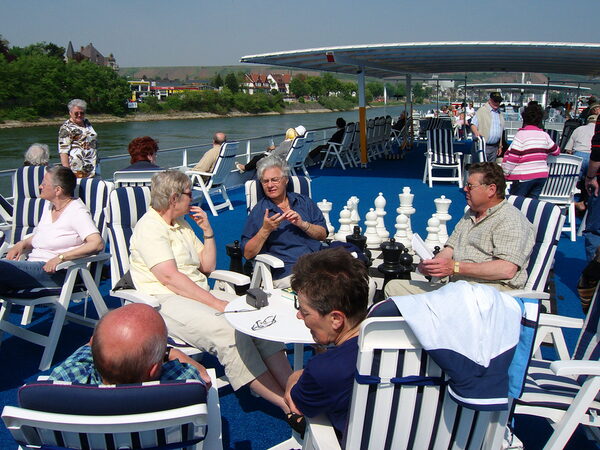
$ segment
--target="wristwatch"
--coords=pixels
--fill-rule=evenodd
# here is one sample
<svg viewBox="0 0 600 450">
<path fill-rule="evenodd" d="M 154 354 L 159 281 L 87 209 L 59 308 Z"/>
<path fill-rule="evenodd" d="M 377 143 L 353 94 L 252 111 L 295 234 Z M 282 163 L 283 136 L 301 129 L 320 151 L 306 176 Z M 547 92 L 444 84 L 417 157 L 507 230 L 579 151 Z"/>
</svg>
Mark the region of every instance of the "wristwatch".
<svg viewBox="0 0 600 450">
<path fill-rule="evenodd" d="M 454 263 L 453 272 L 454 274 L 458 274 L 460 271 L 460 262 L 456 261 Z"/>
<path fill-rule="evenodd" d="M 65 258 L 64 255 L 65 254 L 60 254 L 59 253 L 58 258 L 61 262 L 63 262 Z"/>
</svg>

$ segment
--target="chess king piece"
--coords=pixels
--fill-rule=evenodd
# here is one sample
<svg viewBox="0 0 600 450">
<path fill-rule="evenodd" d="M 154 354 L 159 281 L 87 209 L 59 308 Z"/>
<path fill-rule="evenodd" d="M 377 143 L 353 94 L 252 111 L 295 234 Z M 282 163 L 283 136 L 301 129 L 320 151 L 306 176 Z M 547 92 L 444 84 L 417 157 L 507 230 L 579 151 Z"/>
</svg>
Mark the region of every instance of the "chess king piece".
<svg viewBox="0 0 600 450">
<path fill-rule="evenodd" d="M 407 236 L 409 240 L 412 240 L 413 233 L 412 228 L 411 221 L 411 217 L 416 211 L 413 206 L 414 196 L 411 192 L 410 187 L 403 187 L 403 193 L 399 195 L 400 207 L 395 211 L 399 214 L 404 214 L 407 216 L 408 220 Z"/>
<path fill-rule="evenodd" d="M 447 242 L 448 238 L 448 233 L 446 224 L 452 217 L 448 212 L 452 201 L 448 199 L 443 195 L 441 197 L 434 200 L 436 208 L 436 212 L 434 215 L 440 222 L 438 235 L 440 243 L 443 245 Z"/>
<path fill-rule="evenodd" d="M 333 239 L 335 230 L 330 221 L 330 213 L 332 209 L 332 202 L 328 202 L 327 199 L 323 199 L 322 201 L 317 203 L 318 207 L 322 212 L 326 222 L 326 228 L 328 233 L 327 235 L 327 239 Z"/>
<path fill-rule="evenodd" d="M 334 236 L 334 240 L 339 241 L 345 242 L 347 234 L 351 234 L 352 230 L 350 225 L 351 221 L 350 217 L 351 213 L 347 206 L 344 206 L 343 210 L 340 213 L 339 224 L 340 222 L 340 227 L 338 231 Z"/>
<path fill-rule="evenodd" d="M 380 192 L 374 203 L 375 205 L 375 211 L 377 215 L 377 232 L 382 240 L 387 240 L 389 237 L 389 233 L 385 227 L 384 218 L 386 214 L 385 207 L 387 203 L 386 199 L 381 192 Z"/>
</svg>

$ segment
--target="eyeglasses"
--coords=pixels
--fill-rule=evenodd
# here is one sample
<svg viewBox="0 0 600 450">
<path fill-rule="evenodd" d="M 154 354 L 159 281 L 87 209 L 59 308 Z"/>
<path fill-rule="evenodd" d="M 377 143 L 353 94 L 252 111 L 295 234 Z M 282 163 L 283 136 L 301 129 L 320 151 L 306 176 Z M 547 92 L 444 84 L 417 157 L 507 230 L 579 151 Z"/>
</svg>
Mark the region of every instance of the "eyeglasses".
<svg viewBox="0 0 600 450">
<path fill-rule="evenodd" d="M 282 181 L 283 177 L 274 177 L 270 179 L 261 179 L 261 184 L 266 185 L 270 183 L 270 182 L 274 184 L 278 184 Z"/>
<path fill-rule="evenodd" d="M 272 325 L 276 322 L 276 315 L 271 315 L 262 320 L 258 320 L 252 325 L 251 330 L 255 331 L 268 327 Z"/>
<path fill-rule="evenodd" d="M 192 198 L 192 193 L 190 192 L 182 192 L 181 195 L 187 195 L 191 200 Z"/>
<path fill-rule="evenodd" d="M 479 184 L 475 184 L 467 183 L 465 186 L 466 190 L 470 191 L 476 188 L 476 187 L 483 186 L 487 186 L 490 184 L 483 184 L 485 183 Z"/>
</svg>

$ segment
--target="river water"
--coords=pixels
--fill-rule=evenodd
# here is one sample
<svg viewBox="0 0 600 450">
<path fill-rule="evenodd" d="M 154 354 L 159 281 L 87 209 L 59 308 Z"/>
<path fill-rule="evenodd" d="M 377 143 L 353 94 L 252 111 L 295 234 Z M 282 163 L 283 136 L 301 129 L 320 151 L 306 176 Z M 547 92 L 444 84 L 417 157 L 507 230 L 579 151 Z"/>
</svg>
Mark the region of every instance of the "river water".
<svg viewBox="0 0 600 450">
<path fill-rule="evenodd" d="M 210 146 L 214 132 L 223 130 L 228 136 L 228 140 L 239 140 L 274 134 L 273 139 L 276 143 L 280 142 L 286 129 L 301 124 L 308 129 L 334 127 L 336 118 L 341 117 L 348 121 L 355 121 L 359 118 L 357 110 L 347 112 L 313 113 L 206 119 L 171 120 L 142 122 L 92 124 L 98 134 L 98 147 L 100 157 L 127 154 L 127 145 L 135 137 L 147 135 L 159 140 L 160 149 L 198 145 Z M 22 165 L 24 153 L 30 144 L 37 142 L 48 144 L 51 152 L 51 164 L 58 163 L 57 140 L 58 126 L 24 128 L 0 129 L 0 170 L 13 169 Z M 390 114 L 396 120 L 404 106 L 367 109 L 367 118 Z M 181 164 L 181 154 L 164 154 L 158 153 L 158 164 L 167 167 Z M 113 171 L 128 164 L 127 160 L 102 163 L 102 175 L 110 178 Z M 6 195 L 10 193 L 10 177 L 0 177 L 0 193 Z M 252 152 L 259 151 L 270 142 L 271 136 L 252 143 Z M 190 164 L 202 155 L 202 150 L 196 150 L 190 154 Z M 427 109 L 427 105 L 419 105 L 417 109 Z M 322 133 L 317 137 L 323 139 Z M 240 151 L 246 150 L 244 146 Z"/>
</svg>

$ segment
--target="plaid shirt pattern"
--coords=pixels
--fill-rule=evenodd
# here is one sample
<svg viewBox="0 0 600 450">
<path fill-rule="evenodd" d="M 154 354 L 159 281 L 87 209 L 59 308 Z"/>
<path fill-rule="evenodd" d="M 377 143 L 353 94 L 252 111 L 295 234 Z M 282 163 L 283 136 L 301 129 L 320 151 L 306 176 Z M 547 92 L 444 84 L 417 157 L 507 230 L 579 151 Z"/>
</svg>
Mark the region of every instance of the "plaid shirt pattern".
<svg viewBox="0 0 600 450">
<path fill-rule="evenodd" d="M 91 348 L 88 344 L 81 347 L 62 363 L 53 369 L 49 377 L 49 381 L 62 381 L 74 383 L 96 385 L 102 384 L 101 378 L 94 366 Z M 193 366 L 174 360 L 163 364 L 160 380 L 161 382 L 174 381 L 198 380 L 203 382 L 197 370 Z"/>
<path fill-rule="evenodd" d="M 517 272 L 512 279 L 496 280 L 492 283 L 501 283 L 513 288 L 519 289 L 523 287 L 527 279 L 526 267 L 534 244 L 534 227 L 520 211 L 504 199 L 502 202 L 488 209 L 486 216 L 478 222 L 475 221 L 475 213 L 469 209 L 456 226 L 445 246 L 453 248 L 453 257 L 454 261 L 478 263 L 501 259 L 512 263 L 518 266 Z M 451 281 L 465 280 L 467 281 L 485 283 L 485 280 L 475 279 L 458 274 L 451 277 Z"/>
</svg>

